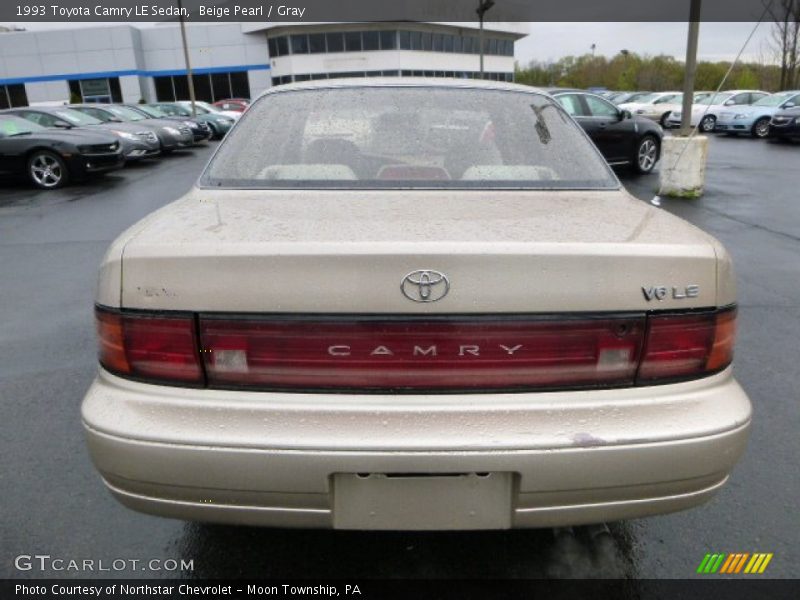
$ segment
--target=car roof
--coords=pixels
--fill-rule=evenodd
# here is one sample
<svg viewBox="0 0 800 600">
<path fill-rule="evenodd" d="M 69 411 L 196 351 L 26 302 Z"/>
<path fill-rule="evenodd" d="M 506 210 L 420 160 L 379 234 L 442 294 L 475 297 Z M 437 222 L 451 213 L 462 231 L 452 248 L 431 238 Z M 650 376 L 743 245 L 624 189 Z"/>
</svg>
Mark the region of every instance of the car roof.
<svg viewBox="0 0 800 600">
<path fill-rule="evenodd" d="M 579 93 L 599 95 L 595 92 L 589 92 L 589 91 L 576 88 L 556 87 L 551 88 L 540 88 L 540 90 L 551 95 L 563 93 Z"/>
<path fill-rule="evenodd" d="M 10 111 L 36 111 L 50 114 L 56 111 L 70 108 L 70 105 L 58 105 L 54 106 L 25 106 L 13 107 L 6 110 Z"/>
<path fill-rule="evenodd" d="M 321 89 L 360 88 L 381 88 L 404 87 L 427 88 L 472 89 L 483 89 L 543 94 L 547 93 L 544 89 L 520 84 L 474 79 L 459 79 L 412 77 L 377 77 L 373 78 L 339 78 L 298 82 L 280 85 L 269 88 L 258 96 L 262 96 L 291 91 Z"/>
</svg>

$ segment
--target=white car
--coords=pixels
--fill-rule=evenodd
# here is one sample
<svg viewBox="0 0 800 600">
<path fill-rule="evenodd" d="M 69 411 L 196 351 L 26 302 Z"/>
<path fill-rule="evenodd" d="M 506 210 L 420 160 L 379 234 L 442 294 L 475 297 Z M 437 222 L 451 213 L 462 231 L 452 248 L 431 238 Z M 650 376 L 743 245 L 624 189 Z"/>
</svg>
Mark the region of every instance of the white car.
<svg viewBox="0 0 800 600">
<path fill-rule="evenodd" d="M 627 193 L 582 129 L 551 96 L 530 87 L 497 82 L 379 78 L 306 82 L 274 87 L 257 99 L 223 141 L 191 192 L 133 226 L 112 244 L 101 266 L 96 305 L 100 369 L 82 404 L 82 418 L 92 459 L 113 496 L 132 509 L 182 519 L 269 526 L 353 529 L 505 529 L 612 521 L 685 509 L 707 501 L 726 483 L 747 442 L 752 406 L 731 370 L 736 318 L 736 292 L 730 257 L 714 237 Z"/>
<path fill-rule="evenodd" d="M 771 94 L 758 90 L 732 90 L 708 96 L 695 102 L 692 107 L 692 112 L 690 122 L 692 128 L 699 125 L 699 129 L 705 133 L 713 132 L 722 111 L 731 106 L 738 106 L 749 105 Z M 671 128 L 680 127 L 682 116 L 682 109 L 672 111 L 667 120 L 666 127 Z"/>
<path fill-rule="evenodd" d="M 195 101 L 196 110 L 203 114 L 211 113 L 220 114 L 230 118 L 236 121 L 241 117 L 242 113 L 237 111 L 222 110 L 209 103 L 202 101 Z M 176 103 L 191 110 L 191 101 L 179 101 Z"/>
<path fill-rule="evenodd" d="M 645 117 L 655 121 L 664 126 L 667 118 L 672 111 L 680 109 L 682 104 L 682 93 L 678 92 L 659 92 L 646 95 L 637 99 L 635 102 L 618 104 L 619 108 L 630 111 L 632 114 Z"/>
</svg>

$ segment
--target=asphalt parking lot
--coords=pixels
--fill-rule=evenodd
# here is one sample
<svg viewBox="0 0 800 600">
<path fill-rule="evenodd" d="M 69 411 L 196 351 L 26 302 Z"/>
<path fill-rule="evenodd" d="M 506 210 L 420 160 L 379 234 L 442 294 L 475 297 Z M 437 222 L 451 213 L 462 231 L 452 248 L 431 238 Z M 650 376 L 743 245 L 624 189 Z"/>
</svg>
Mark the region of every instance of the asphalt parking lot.
<svg viewBox="0 0 800 600">
<path fill-rule="evenodd" d="M 690 578 L 706 552 L 774 552 L 767 577 L 794 577 L 800 554 L 796 531 L 800 488 L 796 462 L 800 445 L 797 389 L 800 382 L 800 201 L 798 196 L 800 144 L 777 144 L 748 139 L 713 138 L 711 144 L 706 196 L 694 201 L 664 200 L 661 206 L 717 236 L 733 254 L 738 274 L 740 309 L 736 372 L 756 408 L 751 446 L 726 487 L 711 503 L 692 511 L 610 525 L 607 533 L 589 528 L 478 533 L 371 533 L 261 529 L 191 524 L 137 514 L 120 506 L 106 493 L 86 454 L 80 424 L 79 405 L 96 369 L 92 308 L 96 269 L 110 241 L 139 218 L 185 193 L 196 178 L 214 146 L 180 152 L 151 164 L 138 164 L 88 183 L 53 192 L 40 192 L 21 184 L 0 189 L 0 405 L 0 486 L 3 492 L 0 526 L 0 577 L 87 576 L 78 572 L 16 571 L 13 561 L 18 554 L 44 554 L 67 559 L 193 559 L 194 572 L 140 571 L 141 567 L 89 576 L 122 575 L 157 577 L 334 577 L 505 578 L 576 576 L 644 578 Z M 652 200 L 658 176 L 636 177 L 621 173 L 624 185 L 644 202 Z"/>
</svg>

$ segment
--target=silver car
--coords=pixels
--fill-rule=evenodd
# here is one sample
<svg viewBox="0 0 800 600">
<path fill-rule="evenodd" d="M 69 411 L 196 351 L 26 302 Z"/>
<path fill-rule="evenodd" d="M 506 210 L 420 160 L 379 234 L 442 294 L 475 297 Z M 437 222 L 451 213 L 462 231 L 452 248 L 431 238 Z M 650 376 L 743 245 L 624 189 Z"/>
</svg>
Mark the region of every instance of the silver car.
<svg viewBox="0 0 800 600">
<path fill-rule="evenodd" d="M 273 88 L 255 101 L 219 148 L 189 194 L 131 227 L 112 244 L 101 266 L 96 306 L 100 369 L 83 402 L 82 417 L 92 458 L 111 494 L 134 510 L 181 519 L 270 526 L 354 529 L 497 529 L 553 526 L 633 518 L 685 509 L 705 502 L 726 483 L 747 442 L 752 405 L 732 374 L 736 297 L 730 257 L 716 239 L 666 212 L 630 197 L 581 129 L 552 98 L 532 88 L 499 82 L 395 79 L 314 81 Z"/>
</svg>

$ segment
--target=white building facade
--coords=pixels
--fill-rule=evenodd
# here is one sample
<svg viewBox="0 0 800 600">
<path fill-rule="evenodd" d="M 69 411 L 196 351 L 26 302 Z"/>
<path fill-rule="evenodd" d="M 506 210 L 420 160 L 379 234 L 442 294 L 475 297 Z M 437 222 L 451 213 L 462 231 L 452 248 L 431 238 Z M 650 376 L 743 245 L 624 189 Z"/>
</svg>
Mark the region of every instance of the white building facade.
<svg viewBox="0 0 800 600">
<path fill-rule="evenodd" d="M 213 101 L 234 97 L 254 97 L 272 85 L 320 78 L 382 76 L 480 77 L 479 34 L 476 27 L 458 23 L 334 23 L 286 24 L 237 23 L 209 24 L 187 24 L 187 37 L 196 95 L 199 100 Z M 143 28 L 121 25 L 45 31 L 0 32 L 0 108 L 48 102 L 78 101 L 91 102 L 117 102 L 188 100 L 189 91 L 179 26 L 165 25 Z M 483 32 L 484 72 L 486 78 L 511 81 L 514 69 L 514 42 L 527 34 L 524 24 L 491 25 Z"/>
</svg>

